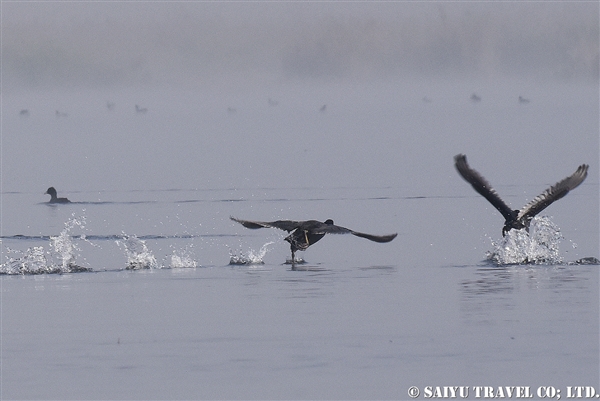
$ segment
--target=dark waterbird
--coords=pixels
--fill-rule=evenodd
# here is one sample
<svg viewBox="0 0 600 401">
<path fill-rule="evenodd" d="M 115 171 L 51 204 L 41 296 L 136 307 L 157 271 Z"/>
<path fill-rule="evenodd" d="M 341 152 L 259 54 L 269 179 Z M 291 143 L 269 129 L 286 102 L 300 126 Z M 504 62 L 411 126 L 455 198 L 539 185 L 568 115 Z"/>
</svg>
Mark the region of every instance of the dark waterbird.
<svg viewBox="0 0 600 401">
<path fill-rule="evenodd" d="M 580 165 L 572 175 L 560 181 L 543 192 L 519 210 L 512 210 L 499 196 L 486 179 L 468 165 L 465 155 L 461 154 L 455 156 L 455 166 L 459 173 L 465 180 L 471 184 L 474 189 L 491 203 L 505 218 L 505 223 L 502 231 L 503 237 L 510 229 L 521 229 L 525 228 L 529 231 L 530 220 L 555 201 L 565 196 L 571 190 L 575 188 L 585 180 L 589 166 L 585 164 Z"/>
<path fill-rule="evenodd" d="M 292 264 L 294 264 L 295 258 L 295 252 L 298 250 L 304 251 L 310 246 L 317 242 L 327 234 L 351 234 L 377 242 L 382 243 L 386 243 L 392 241 L 398 233 L 387 235 L 378 236 L 354 231 L 344 227 L 334 225 L 333 220 L 329 219 L 324 222 L 320 222 L 315 220 L 300 221 L 282 220 L 268 222 L 248 221 L 230 217 L 230 219 L 237 222 L 250 229 L 269 228 L 277 228 L 292 233 L 284 239 L 290 243 L 292 258 Z"/>
<path fill-rule="evenodd" d="M 51 197 L 50 201 L 47 203 L 70 203 L 70 200 L 66 198 L 58 198 L 56 189 L 53 187 L 49 187 L 45 193 L 46 194 L 50 195 Z"/>
</svg>

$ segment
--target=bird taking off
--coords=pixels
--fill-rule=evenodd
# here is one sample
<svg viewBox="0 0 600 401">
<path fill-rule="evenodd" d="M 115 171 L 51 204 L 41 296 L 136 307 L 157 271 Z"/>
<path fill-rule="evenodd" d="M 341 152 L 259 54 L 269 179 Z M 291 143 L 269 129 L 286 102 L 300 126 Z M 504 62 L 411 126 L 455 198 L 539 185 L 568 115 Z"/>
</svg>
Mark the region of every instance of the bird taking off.
<svg viewBox="0 0 600 401">
<path fill-rule="evenodd" d="M 498 194 L 491 186 L 486 179 L 468 165 L 465 155 L 461 154 L 455 156 L 455 166 L 459 173 L 476 191 L 490 202 L 505 218 L 505 223 L 502 231 L 503 237 L 510 229 L 520 229 L 525 228 L 529 230 L 530 220 L 555 201 L 565 196 L 568 192 L 581 184 L 587 176 L 588 165 L 584 164 L 580 165 L 572 175 L 560 181 L 543 192 L 519 210 L 513 210 L 500 198 Z"/>
<path fill-rule="evenodd" d="M 344 227 L 334 225 L 333 220 L 329 219 L 324 222 L 320 222 L 315 220 L 300 221 L 282 220 L 268 222 L 248 221 L 230 217 L 230 219 L 237 222 L 250 229 L 269 228 L 277 228 L 292 233 L 284 239 L 290 244 L 293 266 L 295 259 L 295 252 L 298 250 L 304 251 L 310 246 L 317 242 L 327 234 L 351 234 L 377 242 L 382 243 L 386 243 L 392 241 L 398 233 L 387 235 L 378 236 L 354 231 Z"/>
</svg>

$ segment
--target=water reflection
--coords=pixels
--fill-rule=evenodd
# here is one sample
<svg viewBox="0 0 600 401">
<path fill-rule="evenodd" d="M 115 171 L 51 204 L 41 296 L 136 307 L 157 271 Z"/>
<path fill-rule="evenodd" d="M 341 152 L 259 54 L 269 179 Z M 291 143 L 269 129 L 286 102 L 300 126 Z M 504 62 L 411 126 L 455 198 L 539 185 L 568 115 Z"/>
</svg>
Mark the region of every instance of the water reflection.
<svg viewBox="0 0 600 401">
<path fill-rule="evenodd" d="M 475 270 L 473 278 L 463 280 L 460 284 L 462 288 L 463 297 L 476 297 L 494 294 L 510 294 L 523 288 L 532 289 L 562 289 L 567 291 L 587 287 L 581 284 L 589 279 L 587 275 L 593 267 L 575 266 L 567 265 L 550 266 L 530 265 L 526 266 L 520 265 L 515 265 L 502 268 L 492 268 L 482 267 Z"/>
<path fill-rule="evenodd" d="M 337 281 L 335 272 L 316 266 L 296 266 L 296 269 L 304 269 L 305 274 L 297 275 L 282 275 L 277 279 L 278 287 L 281 290 L 280 297 L 288 299 L 316 299 L 333 297 L 334 293 L 333 288 Z"/>
<path fill-rule="evenodd" d="M 514 289 L 514 284 L 512 278 L 513 275 L 508 268 L 480 268 L 475 273 L 475 278 L 464 280 L 461 284 L 463 292 L 463 296 L 469 297 L 478 296 L 484 294 L 507 293 L 511 293 Z"/>
<path fill-rule="evenodd" d="M 500 268 L 480 267 L 473 271 L 472 276 L 459 282 L 461 295 L 460 308 L 464 321 L 473 324 L 490 324 L 494 322 L 509 320 L 514 313 L 507 315 L 501 312 L 512 311 L 525 300 L 540 302 L 547 304 L 568 303 L 589 303 L 589 276 L 592 272 L 593 267 L 561 265 L 557 266 L 524 265 L 516 265 Z"/>
</svg>

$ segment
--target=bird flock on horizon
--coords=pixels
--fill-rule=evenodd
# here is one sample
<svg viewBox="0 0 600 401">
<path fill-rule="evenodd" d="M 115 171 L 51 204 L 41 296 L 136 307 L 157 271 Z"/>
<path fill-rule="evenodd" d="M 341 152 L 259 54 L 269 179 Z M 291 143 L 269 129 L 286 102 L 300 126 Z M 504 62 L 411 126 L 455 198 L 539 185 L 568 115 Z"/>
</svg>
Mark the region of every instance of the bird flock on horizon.
<svg viewBox="0 0 600 401">
<path fill-rule="evenodd" d="M 136 114 L 143 115 L 148 113 L 148 108 L 140 106 L 139 104 L 135 104 L 134 109 Z M 482 97 L 476 93 L 472 93 L 469 99 L 473 103 L 478 103 L 482 101 Z M 524 105 L 531 103 L 529 99 L 519 95 L 517 100 L 519 104 Z M 28 117 L 32 114 L 29 109 L 20 109 L 19 115 L 24 118 Z M 65 118 L 69 116 L 66 112 L 59 110 L 55 110 L 55 116 L 58 118 Z M 106 101 L 106 110 L 111 111 L 115 110 L 116 104 L 112 101 Z M 279 105 L 279 101 L 278 101 L 268 97 L 267 104 L 271 107 L 275 107 Z M 229 105 L 226 109 L 228 114 L 234 114 L 237 112 L 237 108 Z M 324 104 L 317 109 L 324 114 L 327 110 L 327 104 Z M 430 97 L 426 96 L 421 99 L 425 103 L 432 103 L 433 101 Z"/>
</svg>

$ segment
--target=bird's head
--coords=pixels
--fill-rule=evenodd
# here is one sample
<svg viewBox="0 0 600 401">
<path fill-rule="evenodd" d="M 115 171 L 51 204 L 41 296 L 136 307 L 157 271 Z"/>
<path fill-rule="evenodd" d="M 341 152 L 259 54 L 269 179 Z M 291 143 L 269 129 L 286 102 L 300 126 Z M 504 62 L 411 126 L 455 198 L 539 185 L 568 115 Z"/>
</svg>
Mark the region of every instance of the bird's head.
<svg viewBox="0 0 600 401">
<path fill-rule="evenodd" d="M 334 223 L 332 219 L 328 219 L 323 223 L 329 225 L 333 225 Z"/>
<path fill-rule="evenodd" d="M 57 192 L 54 187 L 49 187 L 45 193 L 46 194 L 48 194 L 52 196 L 54 194 L 55 196 Z"/>
</svg>

